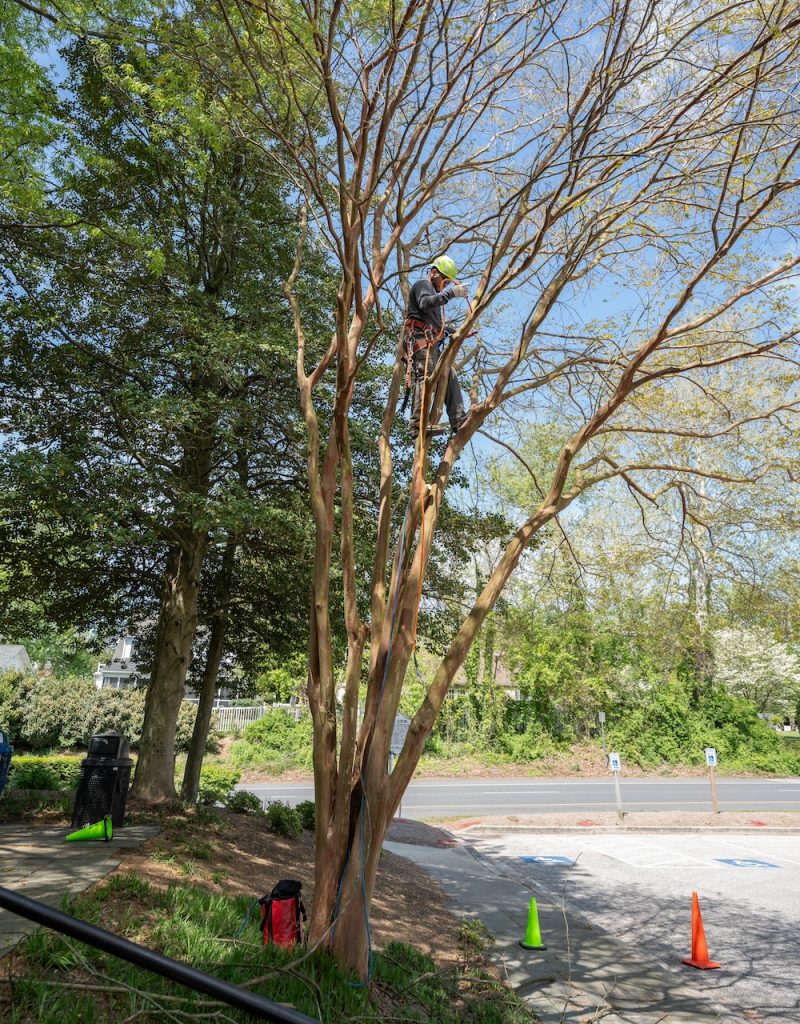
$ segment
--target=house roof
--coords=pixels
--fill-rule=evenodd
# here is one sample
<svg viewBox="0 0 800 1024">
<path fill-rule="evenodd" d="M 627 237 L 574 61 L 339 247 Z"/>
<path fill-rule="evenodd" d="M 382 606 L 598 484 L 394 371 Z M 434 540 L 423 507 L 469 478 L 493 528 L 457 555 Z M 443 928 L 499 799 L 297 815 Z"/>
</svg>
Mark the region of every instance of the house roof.
<svg viewBox="0 0 800 1024">
<path fill-rule="evenodd" d="M 0 671 L 17 671 L 28 672 L 32 671 L 33 667 L 25 647 L 22 645 L 4 645 L 0 644 Z"/>
<path fill-rule="evenodd" d="M 114 660 L 107 664 L 100 665 L 98 671 L 105 675 L 125 673 L 134 674 L 138 672 L 138 667 L 136 663 L 131 661 L 120 661 Z"/>
</svg>

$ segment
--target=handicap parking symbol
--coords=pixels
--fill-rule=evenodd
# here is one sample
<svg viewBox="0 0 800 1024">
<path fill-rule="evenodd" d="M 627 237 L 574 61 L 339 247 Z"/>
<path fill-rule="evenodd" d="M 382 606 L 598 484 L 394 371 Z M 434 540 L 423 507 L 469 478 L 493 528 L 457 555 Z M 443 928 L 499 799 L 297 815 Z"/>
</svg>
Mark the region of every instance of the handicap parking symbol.
<svg viewBox="0 0 800 1024">
<path fill-rule="evenodd" d="M 730 866 L 744 868 L 753 868 L 778 869 L 780 866 L 765 861 L 754 859 L 722 858 L 716 858 L 717 861 Z"/>
<path fill-rule="evenodd" d="M 531 864 L 552 865 L 573 865 L 574 861 L 568 857 L 556 855 L 544 855 L 540 856 L 522 856 L 520 859 L 525 863 Z"/>
</svg>

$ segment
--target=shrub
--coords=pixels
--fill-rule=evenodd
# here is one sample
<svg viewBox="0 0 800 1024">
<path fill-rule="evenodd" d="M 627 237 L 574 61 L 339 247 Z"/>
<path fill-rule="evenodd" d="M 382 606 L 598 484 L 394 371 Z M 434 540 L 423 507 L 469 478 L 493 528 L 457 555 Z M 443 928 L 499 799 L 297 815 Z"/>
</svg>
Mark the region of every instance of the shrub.
<svg viewBox="0 0 800 1024">
<path fill-rule="evenodd" d="M 504 739 L 504 745 L 511 759 L 516 762 L 527 762 L 540 759 L 550 755 L 557 751 L 558 746 L 551 736 L 543 730 L 537 722 L 530 722 L 523 733 L 507 735 Z"/>
<path fill-rule="evenodd" d="M 92 678 L 29 677 L 8 673 L 0 677 L 0 727 L 9 733 L 14 743 L 21 743 L 34 750 L 45 750 L 55 747 L 86 747 L 91 736 L 97 732 L 114 731 L 123 733 L 134 747 L 138 746 L 142 731 L 146 693 L 144 689 L 133 688 L 97 690 Z M 196 714 L 196 705 L 184 701 L 180 708 L 175 738 L 176 751 L 188 751 Z"/>
<path fill-rule="evenodd" d="M 12 776 L 14 788 L 33 790 L 56 790 L 60 788 L 59 779 L 46 763 L 41 762 L 37 763 L 30 763 L 15 767 Z"/>
<path fill-rule="evenodd" d="M 92 678 L 58 678 L 50 676 L 35 679 L 26 692 L 20 740 L 34 749 L 46 749 L 55 746 L 69 747 L 85 745 L 88 738 L 86 724 L 92 703 L 96 699 L 97 691 Z"/>
<path fill-rule="evenodd" d="M 645 694 L 637 705 L 629 705 L 619 709 L 609 732 L 609 742 L 626 757 L 643 766 L 653 766 L 663 762 L 672 763 L 702 764 L 704 747 L 710 746 L 717 750 L 723 769 L 791 772 L 792 766 L 776 732 L 758 717 L 754 705 L 718 686 L 708 686 L 695 693 L 690 683 L 673 679 L 668 683 Z"/>
<path fill-rule="evenodd" d="M 265 813 L 269 830 L 276 834 L 291 839 L 299 837 L 303 830 L 303 826 L 300 816 L 295 809 L 280 801 L 275 801 L 268 804 Z"/>
<path fill-rule="evenodd" d="M 201 771 L 198 798 L 199 802 L 203 804 L 228 803 L 233 796 L 235 788 L 241 776 L 238 771 L 225 769 L 216 765 L 208 765 L 202 767 Z"/>
<path fill-rule="evenodd" d="M 11 761 L 9 778 L 13 786 L 19 789 L 54 789 L 71 790 L 76 788 L 79 780 L 82 757 L 76 756 L 42 756 L 14 754 Z M 30 785 L 29 779 L 45 779 L 45 774 L 53 781 L 54 785 Z"/>
<path fill-rule="evenodd" d="M 184 700 L 180 706 L 176 729 L 175 744 L 176 750 L 182 752 L 187 752 L 189 748 L 197 712 L 197 705 Z"/>
<path fill-rule="evenodd" d="M 261 718 L 245 727 L 243 734 L 245 739 L 257 745 L 283 753 L 294 753 L 311 746 L 312 732 L 310 716 L 306 714 L 298 721 L 284 709 L 271 709 Z"/>
<path fill-rule="evenodd" d="M 469 960 L 482 958 L 486 953 L 490 945 L 495 941 L 494 936 L 488 927 L 480 919 L 474 918 L 463 921 L 458 928 L 457 937 L 460 950 L 464 959 Z"/>
<path fill-rule="evenodd" d="M 235 741 L 231 748 L 231 758 L 238 767 L 263 767 L 276 771 L 299 767 L 310 768 L 312 764 L 312 729 L 310 716 L 306 715 L 298 722 L 283 709 L 272 709 L 260 719 L 246 726 L 241 740 Z"/>
<path fill-rule="evenodd" d="M 132 688 L 108 689 L 96 691 L 88 707 L 84 721 L 84 742 L 88 742 L 90 736 L 100 732 L 111 731 L 120 732 L 128 738 L 132 746 L 138 746 L 141 737 L 146 693 L 144 689 Z"/>
<path fill-rule="evenodd" d="M 258 813 L 262 811 L 262 802 L 254 793 L 243 790 L 239 790 L 233 794 L 227 802 L 228 809 L 236 813 Z"/>
<path fill-rule="evenodd" d="M 295 811 L 299 816 L 304 829 L 312 831 L 315 829 L 315 801 L 307 800 L 298 803 L 295 807 Z"/>
<path fill-rule="evenodd" d="M 0 729 L 8 734 L 15 743 L 20 738 L 25 702 L 25 693 L 31 682 L 31 678 L 15 672 L 0 673 Z"/>
<path fill-rule="evenodd" d="M 138 747 L 141 738 L 144 716 L 146 693 L 144 688 L 129 687 L 122 689 L 108 689 L 97 691 L 87 707 L 83 730 L 86 743 L 91 735 L 105 731 L 115 731 L 123 733 L 134 747 Z M 180 705 L 175 738 L 175 749 L 179 752 L 186 752 L 190 744 L 197 708 L 194 704 L 184 701 Z"/>
</svg>

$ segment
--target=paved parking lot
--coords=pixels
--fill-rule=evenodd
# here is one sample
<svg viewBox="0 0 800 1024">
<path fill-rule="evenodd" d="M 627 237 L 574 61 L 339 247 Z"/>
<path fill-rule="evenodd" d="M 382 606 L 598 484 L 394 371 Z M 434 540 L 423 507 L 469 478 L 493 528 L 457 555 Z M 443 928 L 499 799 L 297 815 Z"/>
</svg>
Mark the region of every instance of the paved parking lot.
<svg viewBox="0 0 800 1024">
<path fill-rule="evenodd" d="M 484 855 L 504 861 L 508 869 L 527 878 L 552 898 L 559 898 L 596 925 L 630 943 L 645 956 L 664 964 L 682 978 L 689 972 L 692 982 L 724 1006 L 730 1007 L 758 1024 L 800 1024 L 800 837 L 780 835 L 671 834 L 667 835 L 517 835 L 473 840 L 473 844 Z M 723 965 L 721 970 L 699 972 L 679 964 L 682 957 L 689 955 L 691 943 L 691 891 L 698 891 L 711 958 Z"/>
</svg>

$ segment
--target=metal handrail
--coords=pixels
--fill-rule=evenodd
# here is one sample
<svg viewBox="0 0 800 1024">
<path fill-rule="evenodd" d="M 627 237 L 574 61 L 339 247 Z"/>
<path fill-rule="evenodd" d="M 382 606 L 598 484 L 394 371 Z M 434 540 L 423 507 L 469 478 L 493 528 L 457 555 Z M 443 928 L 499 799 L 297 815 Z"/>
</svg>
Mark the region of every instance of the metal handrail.
<svg viewBox="0 0 800 1024">
<path fill-rule="evenodd" d="M 321 1024 L 317 1020 L 231 983 L 204 973 L 190 966 L 62 912 L 43 903 L 0 886 L 0 907 L 122 959 L 251 1014 L 254 1018 L 285 1024 Z"/>
</svg>

